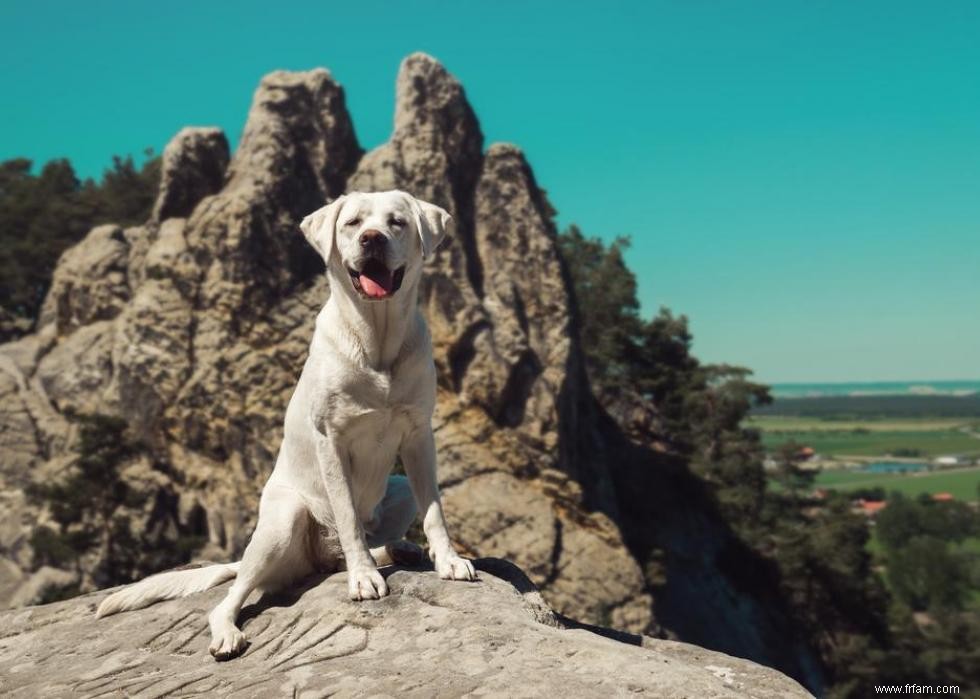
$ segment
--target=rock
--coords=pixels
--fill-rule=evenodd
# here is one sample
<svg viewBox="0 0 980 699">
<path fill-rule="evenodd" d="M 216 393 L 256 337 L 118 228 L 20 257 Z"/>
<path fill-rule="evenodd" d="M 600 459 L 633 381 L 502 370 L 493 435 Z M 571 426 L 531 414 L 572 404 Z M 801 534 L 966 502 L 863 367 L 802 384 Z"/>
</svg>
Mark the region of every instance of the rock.
<svg viewBox="0 0 980 699">
<path fill-rule="evenodd" d="M 345 573 L 314 580 L 294 594 L 245 606 L 242 625 L 250 644 L 242 657 L 218 664 L 208 656 L 207 611 L 223 596 L 227 587 L 96 621 L 93 611 L 105 593 L 92 594 L 65 602 L 0 614 L 0 669 L 5 697 L 123 694 L 130 696 L 385 696 L 414 697 L 478 695 L 503 696 L 620 696 L 627 695 L 721 697 L 809 697 L 804 689 L 780 673 L 740 659 L 680 644 L 584 627 L 554 615 L 518 568 L 496 558 L 477 561 L 481 579 L 475 583 L 442 582 L 430 569 L 388 569 L 387 580 L 392 594 L 380 601 L 352 602 L 347 599 Z"/>
<path fill-rule="evenodd" d="M 51 587 L 61 587 L 76 582 L 76 576 L 70 572 L 48 566 L 43 566 L 24 581 L 12 596 L 11 601 L 11 606 L 21 606 L 38 602 L 46 590 Z"/>
<path fill-rule="evenodd" d="M 345 105 L 343 91 L 326 70 L 299 73 L 276 72 L 263 79 L 256 93 L 239 148 L 229 166 L 227 183 L 219 193 L 202 201 L 187 221 L 182 237 L 191 268 L 156 266 L 147 274 L 169 277 L 187 301 L 193 319 L 184 356 L 195 358 L 189 367 L 171 366 L 166 372 L 178 377 L 186 373 L 175 395 L 159 395 L 157 401 L 169 407 L 160 418 L 180 443 L 220 460 L 239 459 L 249 483 L 248 503 L 255 504 L 254 491 L 270 470 L 279 439 L 285 404 L 299 374 L 312 331 L 315 310 L 326 296 L 321 260 L 298 232 L 297 221 L 329 198 L 338 195 L 361 153 Z M 186 361 L 169 349 L 156 352 L 165 361 Z M 287 337 L 298 344 L 285 348 Z"/>
<path fill-rule="evenodd" d="M 30 332 L 33 326 L 32 319 L 20 316 L 12 312 L 8 309 L 0 307 L 0 342 L 6 342 L 14 340 Z"/>
<path fill-rule="evenodd" d="M 161 167 L 161 181 L 158 195 L 153 208 L 152 220 L 162 221 L 172 217 L 187 217 L 200 200 L 209 195 L 215 193 L 221 188 L 229 159 L 229 145 L 222 130 L 215 128 L 188 128 L 183 129 L 168 143 L 163 153 Z"/>
<path fill-rule="evenodd" d="M 51 286 L 40 313 L 38 326 L 42 327 L 54 322 L 60 335 L 95 321 L 111 319 L 117 315 L 130 297 L 127 263 L 130 245 L 121 227 L 109 224 L 96 227 L 79 243 L 64 253 L 53 275 Z"/>
<path fill-rule="evenodd" d="M 592 501 L 603 500 L 608 512 L 616 509 L 606 465 L 575 445 L 586 413 L 579 404 L 588 393 L 573 323 L 569 287 L 560 257 L 551 212 L 519 148 L 498 143 L 482 154 L 482 133 L 461 86 L 438 62 L 422 53 L 404 59 L 397 78 L 395 128 L 389 142 L 366 155 L 351 178 L 350 189 L 401 188 L 445 207 L 456 216 L 456 235 L 441 246 L 423 278 L 421 298 L 430 326 L 439 378 L 437 444 L 447 511 L 458 526 L 458 542 L 472 554 L 511 556 L 527 569 L 550 603 L 563 612 L 592 620 L 612 620 L 640 633 L 652 623 L 651 602 L 640 570 L 610 517 L 588 510 Z M 588 550 L 600 566 L 569 565 L 567 550 Z M 569 480 L 588 472 L 586 492 Z M 618 574 L 606 575 L 604 565 Z"/>
<path fill-rule="evenodd" d="M 477 119 L 459 82 L 438 61 L 423 53 L 415 53 L 403 60 L 397 77 L 394 128 L 390 141 L 366 155 L 348 183 L 348 189 L 366 191 L 390 189 L 401 186 L 418 197 L 445 207 L 456 216 L 457 232 L 471 232 L 472 222 L 467 205 L 477 178 L 482 157 L 483 136 Z"/>
<path fill-rule="evenodd" d="M 35 376 L 56 408 L 63 414 L 70 411 L 88 413 L 101 411 L 114 413 L 118 411 L 118 402 L 114 396 L 105 392 L 111 381 L 113 369 L 111 349 L 114 324 L 108 320 L 101 320 L 81 327 L 54 345 L 38 363 Z"/>
<path fill-rule="evenodd" d="M 35 374 L 38 362 L 53 344 L 54 326 L 50 325 L 46 332 L 37 333 L 4 345 L 0 357 L 0 455 L 0 490 L 11 488 L 19 491 L 28 485 L 37 466 L 52 455 L 64 449 L 68 435 L 68 422 L 54 407 L 42 381 Z M 0 541 L 0 550 L 9 553 L 4 547 L 4 542 Z M 0 507 L 0 516 L 10 513 Z"/>
</svg>

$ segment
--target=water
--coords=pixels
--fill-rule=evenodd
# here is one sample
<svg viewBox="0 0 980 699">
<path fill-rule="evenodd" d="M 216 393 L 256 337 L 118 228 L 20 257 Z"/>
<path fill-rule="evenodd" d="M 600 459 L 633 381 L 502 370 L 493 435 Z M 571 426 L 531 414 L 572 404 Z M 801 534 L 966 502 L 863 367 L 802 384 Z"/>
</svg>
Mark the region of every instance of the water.
<svg viewBox="0 0 980 699">
<path fill-rule="evenodd" d="M 917 472 L 929 469 L 929 464 L 923 463 L 908 463 L 898 462 L 883 461 L 879 462 L 874 462 L 866 465 L 861 471 L 869 473 L 881 474 L 888 473 L 906 473 Z"/>
<path fill-rule="evenodd" d="M 980 380 L 961 380 L 957 381 L 870 382 L 812 383 L 778 383 L 771 386 L 773 396 L 777 398 L 832 396 L 893 395 L 945 395 L 962 396 L 980 393 Z"/>
</svg>

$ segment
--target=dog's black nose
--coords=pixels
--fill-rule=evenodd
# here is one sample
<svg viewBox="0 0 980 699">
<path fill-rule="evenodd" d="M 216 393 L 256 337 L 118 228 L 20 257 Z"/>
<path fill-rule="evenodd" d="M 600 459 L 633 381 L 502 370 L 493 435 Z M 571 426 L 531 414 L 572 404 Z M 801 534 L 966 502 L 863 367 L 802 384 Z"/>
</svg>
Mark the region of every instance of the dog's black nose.
<svg viewBox="0 0 980 699">
<path fill-rule="evenodd" d="M 378 250 L 384 247 L 386 242 L 384 234 L 376 230 L 365 230 L 360 236 L 360 246 L 365 250 Z"/>
</svg>

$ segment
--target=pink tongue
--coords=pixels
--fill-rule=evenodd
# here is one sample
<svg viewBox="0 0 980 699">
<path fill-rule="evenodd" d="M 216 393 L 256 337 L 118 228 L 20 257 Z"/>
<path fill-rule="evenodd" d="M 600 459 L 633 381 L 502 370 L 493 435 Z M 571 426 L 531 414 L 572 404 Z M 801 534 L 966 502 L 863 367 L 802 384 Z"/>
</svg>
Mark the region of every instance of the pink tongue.
<svg viewBox="0 0 980 699">
<path fill-rule="evenodd" d="M 362 289 L 369 297 L 380 298 L 388 295 L 391 283 L 390 278 L 381 282 L 375 280 L 362 273 L 359 276 L 359 281 Z"/>
</svg>

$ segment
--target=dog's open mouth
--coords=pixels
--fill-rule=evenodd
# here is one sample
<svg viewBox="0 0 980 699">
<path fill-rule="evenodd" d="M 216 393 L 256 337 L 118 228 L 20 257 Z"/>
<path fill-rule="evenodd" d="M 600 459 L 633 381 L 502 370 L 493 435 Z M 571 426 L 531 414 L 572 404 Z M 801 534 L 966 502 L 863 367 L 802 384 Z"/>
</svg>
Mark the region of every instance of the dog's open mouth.
<svg viewBox="0 0 980 699">
<path fill-rule="evenodd" d="M 392 271 L 380 260 L 371 258 L 365 263 L 360 271 L 348 268 L 354 287 L 364 296 L 373 299 L 385 299 L 393 295 L 400 287 L 404 277 L 405 267 Z"/>
</svg>

